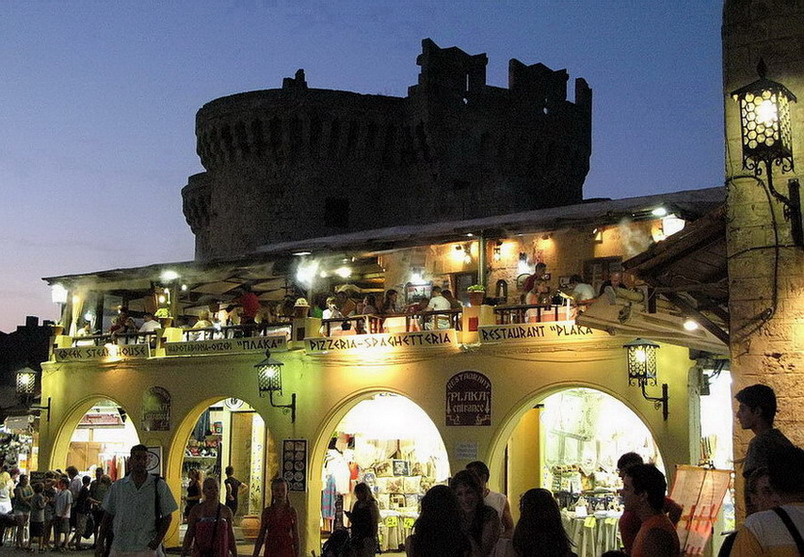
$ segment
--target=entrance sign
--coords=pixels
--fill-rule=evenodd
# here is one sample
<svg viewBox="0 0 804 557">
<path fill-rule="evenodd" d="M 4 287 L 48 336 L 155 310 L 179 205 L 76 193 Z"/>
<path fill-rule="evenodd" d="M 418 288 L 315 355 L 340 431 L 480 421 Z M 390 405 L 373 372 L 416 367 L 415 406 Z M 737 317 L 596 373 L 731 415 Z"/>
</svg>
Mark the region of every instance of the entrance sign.
<svg viewBox="0 0 804 557">
<path fill-rule="evenodd" d="M 155 386 L 150 388 L 143 393 L 142 406 L 142 427 L 144 431 L 170 431 L 171 394 L 163 387 Z"/>
<path fill-rule="evenodd" d="M 289 491 L 306 492 L 307 464 L 307 439 L 285 439 L 283 442 L 283 453 L 282 476 L 288 483 Z"/>
<path fill-rule="evenodd" d="M 506 343 L 536 341 L 574 341 L 609 337 L 608 333 L 577 324 L 573 321 L 548 322 L 496 325 L 483 326 L 479 327 L 479 339 L 481 343 Z"/>
<path fill-rule="evenodd" d="M 474 371 L 463 371 L 451 377 L 446 384 L 446 426 L 491 426 L 491 382 L 484 374 Z"/>
<path fill-rule="evenodd" d="M 675 480 L 670 497 L 683 507 L 681 518 L 677 525 L 677 531 L 684 555 L 702 555 L 706 544 L 710 536 L 724 497 L 729 487 L 732 472 L 728 470 L 721 470 L 685 465 L 676 468 Z"/>
<path fill-rule="evenodd" d="M 375 351 L 380 352 L 392 349 L 404 350 L 413 349 L 448 347 L 457 347 L 456 334 L 455 329 L 441 329 L 443 330 L 424 331 L 401 333 L 389 333 L 356 335 L 322 338 L 310 338 L 305 340 L 306 350 L 309 353 L 342 352 L 358 351 L 363 352 Z"/>
<path fill-rule="evenodd" d="M 108 344 L 104 346 L 79 346 L 68 348 L 60 348 L 54 349 L 55 361 L 61 363 L 81 361 L 114 360 L 150 358 L 150 344 L 136 344 L 124 345 Z"/>
<path fill-rule="evenodd" d="M 165 356 L 172 356 L 210 354 L 224 354 L 250 352 L 281 351 L 287 351 L 287 340 L 285 335 L 278 335 L 274 336 L 257 337 L 179 342 L 170 342 L 165 344 Z"/>
</svg>

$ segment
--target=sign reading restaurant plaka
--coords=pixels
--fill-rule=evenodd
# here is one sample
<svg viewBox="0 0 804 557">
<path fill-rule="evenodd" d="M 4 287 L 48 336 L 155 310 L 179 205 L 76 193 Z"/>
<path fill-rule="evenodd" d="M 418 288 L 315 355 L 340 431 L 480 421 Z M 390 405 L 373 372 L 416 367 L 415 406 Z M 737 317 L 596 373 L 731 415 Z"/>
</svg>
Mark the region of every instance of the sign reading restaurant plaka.
<svg viewBox="0 0 804 557">
<path fill-rule="evenodd" d="M 567 340 L 571 341 L 605 337 L 609 336 L 606 332 L 579 325 L 572 321 L 558 321 L 550 322 L 479 326 L 479 339 L 481 343 L 506 343 L 539 340 L 544 341 Z"/>
<path fill-rule="evenodd" d="M 283 351 L 287 350 L 287 342 L 285 334 L 276 336 L 254 337 L 183 342 L 170 342 L 165 344 L 165 356 L 197 355 L 204 354 L 239 353 L 245 352 Z"/>
<path fill-rule="evenodd" d="M 403 349 L 448 347 L 457 347 L 455 330 L 451 329 L 424 331 L 401 333 L 390 333 L 357 335 L 323 338 L 309 338 L 305 340 L 306 351 L 309 353 L 364 351 L 382 351 L 390 348 Z"/>
<path fill-rule="evenodd" d="M 474 371 L 464 371 L 451 376 L 446 385 L 446 426 L 491 426 L 491 382 L 484 374 Z"/>
</svg>

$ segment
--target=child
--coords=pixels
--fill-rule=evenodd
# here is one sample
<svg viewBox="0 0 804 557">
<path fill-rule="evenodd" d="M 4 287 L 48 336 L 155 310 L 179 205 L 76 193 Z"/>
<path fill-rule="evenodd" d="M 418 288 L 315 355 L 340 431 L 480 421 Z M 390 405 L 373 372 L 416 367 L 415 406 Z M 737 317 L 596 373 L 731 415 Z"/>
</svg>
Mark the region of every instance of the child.
<svg viewBox="0 0 804 557">
<path fill-rule="evenodd" d="M 66 476 L 62 476 L 58 481 L 58 490 L 55 499 L 54 534 L 54 547 L 61 551 L 66 551 L 70 528 L 70 518 L 72 502 L 72 495 L 69 489 L 69 480 Z"/>
<path fill-rule="evenodd" d="M 44 489 L 44 485 L 40 482 L 33 483 L 33 490 L 34 494 L 31 500 L 31 505 L 32 509 L 30 518 L 29 533 L 29 543 L 32 548 L 34 541 L 38 539 L 38 546 L 39 552 L 44 552 L 44 540 L 43 536 L 44 532 L 45 510 L 47 503 L 46 499 L 43 493 Z"/>
</svg>

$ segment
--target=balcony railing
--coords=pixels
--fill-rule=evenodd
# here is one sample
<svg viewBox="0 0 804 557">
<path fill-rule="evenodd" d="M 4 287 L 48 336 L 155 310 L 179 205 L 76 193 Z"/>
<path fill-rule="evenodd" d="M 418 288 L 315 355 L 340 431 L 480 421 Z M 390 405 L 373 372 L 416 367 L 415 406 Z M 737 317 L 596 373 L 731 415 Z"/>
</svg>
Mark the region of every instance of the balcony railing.
<svg viewBox="0 0 804 557">
<path fill-rule="evenodd" d="M 524 304 L 522 305 L 498 306 L 494 308 L 496 324 L 508 324 L 551 321 L 572 320 L 576 314 L 576 306 L 556 305 L 549 304 L 545 305 Z"/>
<path fill-rule="evenodd" d="M 104 346 L 107 344 L 124 345 L 139 344 L 155 344 L 157 337 L 157 331 L 149 332 L 121 333 L 111 333 L 73 337 L 72 342 L 72 346 Z"/>
<path fill-rule="evenodd" d="M 370 334 L 388 332 L 407 332 L 436 329 L 452 329 L 461 330 L 461 320 L 462 310 L 458 309 L 425 311 L 401 314 L 390 314 L 381 316 L 373 315 L 362 315 L 322 320 L 320 334 L 327 337 L 357 334 Z"/>
<path fill-rule="evenodd" d="M 193 341 L 210 340 L 265 336 L 279 334 L 283 333 L 290 336 L 292 324 L 288 322 L 276 322 L 266 323 L 265 322 L 256 324 L 204 327 L 206 328 L 182 328 L 183 341 Z"/>
</svg>

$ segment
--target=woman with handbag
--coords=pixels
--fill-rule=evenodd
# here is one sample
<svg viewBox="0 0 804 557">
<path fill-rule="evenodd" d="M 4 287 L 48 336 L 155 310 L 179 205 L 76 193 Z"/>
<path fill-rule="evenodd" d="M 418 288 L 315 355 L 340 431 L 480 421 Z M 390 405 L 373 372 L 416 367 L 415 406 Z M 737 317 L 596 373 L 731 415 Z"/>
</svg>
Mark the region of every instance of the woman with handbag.
<svg viewBox="0 0 804 557">
<path fill-rule="evenodd" d="M 259 533 L 254 548 L 253 557 L 260 557 L 260 551 L 265 542 L 265 557 L 300 557 L 298 523 L 297 513 L 290 503 L 288 496 L 288 482 L 281 478 L 274 478 L 271 483 L 272 497 L 271 504 L 263 510 Z"/>
<path fill-rule="evenodd" d="M 216 479 L 209 477 L 204 480 L 202 489 L 204 498 L 202 502 L 193 507 L 188 518 L 188 526 L 182 548 L 181 555 L 185 557 L 191 554 L 195 557 L 237 557 L 237 548 L 233 528 L 233 518 L 231 510 L 219 502 L 220 487 Z"/>
</svg>

